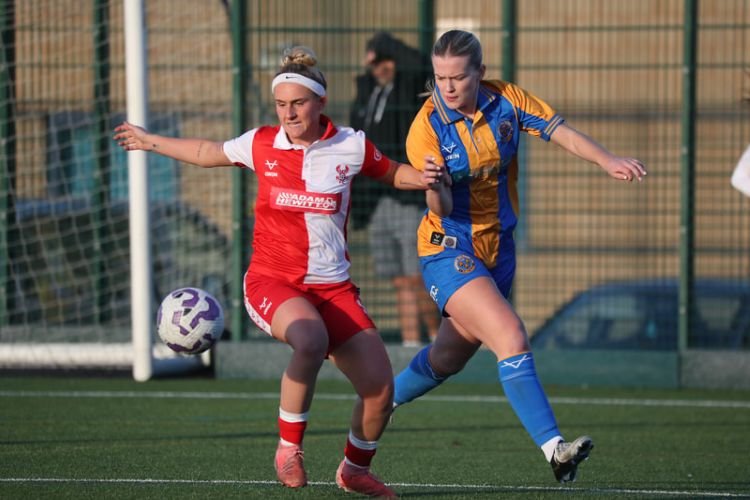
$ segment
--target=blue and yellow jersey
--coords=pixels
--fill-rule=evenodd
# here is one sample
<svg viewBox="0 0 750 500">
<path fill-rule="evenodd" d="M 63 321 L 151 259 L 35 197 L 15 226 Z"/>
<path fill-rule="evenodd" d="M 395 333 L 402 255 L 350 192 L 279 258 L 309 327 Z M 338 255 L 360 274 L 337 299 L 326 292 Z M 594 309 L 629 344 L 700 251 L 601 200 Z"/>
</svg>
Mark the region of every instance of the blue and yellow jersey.
<svg viewBox="0 0 750 500">
<path fill-rule="evenodd" d="M 550 135 L 564 120 L 545 102 L 514 84 L 500 81 L 483 81 L 478 92 L 477 109 L 473 121 L 456 111 L 448 108 L 436 88 L 420 110 L 411 126 L 406 143 L 409 161 L 416 169 L 423 170 L 425 155 L 435 156 L 437 163 L 443 162 L 452 178 L 453 212 L 447 217 L 440 217 L 429 211 L 420 226 L 418 236 L 418 249 L 420 257 L 438 254 L 447 246 L 469 252 L 481 259 L 490 270 L 496 266 L 501 252 L 514 252 L 513 231 L 517 223 L 518 205 L 517 183 L 518 175 L 517 155 L 520 131 L 549 141 Z"/>
</svg>

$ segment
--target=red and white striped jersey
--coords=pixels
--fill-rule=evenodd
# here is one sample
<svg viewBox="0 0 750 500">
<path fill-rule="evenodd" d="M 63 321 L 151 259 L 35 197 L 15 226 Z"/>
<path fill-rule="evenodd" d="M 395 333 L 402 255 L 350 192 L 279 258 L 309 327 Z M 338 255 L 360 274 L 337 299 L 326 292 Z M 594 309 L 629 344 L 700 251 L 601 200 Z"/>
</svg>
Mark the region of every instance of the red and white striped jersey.
<svg viewBox="0 0 750 500">
<path fill-rule="evenodd" d="M 355 176 L 361 173 L 374 178 L 382 177 L 387 171 L 390 162 L 365 136 L 363 132 L 346 127 L 336 128 L 328 117 L 321 117 L 327 128 L 321 139 L 306 147 L 292 144 L 280 126 L 265 126 L 251 130 L 236 138 L 225 142 L 223 148 L 226 155 L 235 165 L 255 170 L 258 182 L 255 210 L 253 250 L 249 272 L 282 278 L 295 283 L 338 283 L 348 280 L 350 263 L 346 243 L 346 227 L 350 204 L 351 185 Z"/>
</svg>

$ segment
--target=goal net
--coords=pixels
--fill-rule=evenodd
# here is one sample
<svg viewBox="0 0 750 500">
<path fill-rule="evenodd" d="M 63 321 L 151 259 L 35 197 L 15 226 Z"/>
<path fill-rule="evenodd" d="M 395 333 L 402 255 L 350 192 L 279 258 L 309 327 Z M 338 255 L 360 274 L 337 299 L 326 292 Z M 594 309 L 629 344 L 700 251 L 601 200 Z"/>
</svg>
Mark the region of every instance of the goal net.
<svg viewBox="0 0 750 500">
<path fill-rule="evenodd" d="M 35 0 L 25 2 L 2 1 L 2 80 L 0 84 L 0 126 L 2 133 L 0 200 L 0 329 L 0 368 L 67 368 L 130 369 L 133 364 L 133 335 L 141 335 L 152 346 L 150 354 L 166 371 L 180 365 L 205 366 L 209 356 L 190 358 L 184 363 L 160 343 L 153 342 L 153 318 L 143 332 L 134 332 L 131 321 L 132 298 L 145 293 L 154 315 L 161 298 L 174 288 L 197 285 L 226 304 L 231 237 L 231 174 L 187 168 L 163 157 L 148 154 L 147 174 L 152 284 L 131 294 L 131 242 L 128 158 L 112 139 L 114 126 L 126 119 L 125 2 L 119 1 Z M 144 15 L 149 27 L 147 50 L 151 93 L 148 127 L 151 131 L 176 136 L 229 137 L 231 124 L 231 47 L 225 3 L 194 1 L 179 2 L 151 2 Z"/>
</svg>

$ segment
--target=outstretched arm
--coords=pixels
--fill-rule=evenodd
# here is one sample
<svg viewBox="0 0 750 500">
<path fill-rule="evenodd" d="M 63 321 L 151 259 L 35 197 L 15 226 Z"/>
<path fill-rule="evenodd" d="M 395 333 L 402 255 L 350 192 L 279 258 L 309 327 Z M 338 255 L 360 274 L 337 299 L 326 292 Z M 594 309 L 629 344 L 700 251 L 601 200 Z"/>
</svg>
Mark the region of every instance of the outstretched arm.
<svg viewBox="0 0 750 500">
<path fill-rule="evenodd" d="M 420 171 L 407 164 L 400 163 L 391 160 L 390 166 L 386 174 L 378 179 L 399 189 L 406 190 L 426 190 L 426 202 L 429 209 L 440 216 L 445 216 L 449 215 L 453 207 L 452 194 L 450 188 L 452 181 L 444 166 L 435 163 L 435 157 L 425 156 L 424 170 Z"/>
<path fill-rule="evenodd" d="M 233 164 L 223 152 L 223 143 L 198 139 L 188 139 L 167 137 L 149 133 L 146 129 L 126 122 L 124 122 L 115 128 L 114 140 L 126 151 L 140 150 L 154 152 L 184 162 L 204 167 L 228 166 Z"/>
<path fill-rule="evenodd" d="M 631 181 L 635 179 L 641 182 L 647 173 L 643 164 L 640 160 L 628 157 L 621 157 L 614 155 L 588 136 L 563 123 L 555 129 L 551 136 L 551 141 L 572 154 L 578 157 L 598 165 L 608 173 L 613 178 L 626 181 Z"/>
<path fill-rule="evenodd" d="M 445 171 L 444 167 L 434 164 L 426 165 L 424 171 L 420 171 L 407 164 L 401 163 L 391 160 L 388 170 L 382 177 L 378 178 L 378 180 L 401 190 L 425 190 L 432 189 L 433 184 L 440 183 L 443 178 L 448 177 Z"/>
</svg>

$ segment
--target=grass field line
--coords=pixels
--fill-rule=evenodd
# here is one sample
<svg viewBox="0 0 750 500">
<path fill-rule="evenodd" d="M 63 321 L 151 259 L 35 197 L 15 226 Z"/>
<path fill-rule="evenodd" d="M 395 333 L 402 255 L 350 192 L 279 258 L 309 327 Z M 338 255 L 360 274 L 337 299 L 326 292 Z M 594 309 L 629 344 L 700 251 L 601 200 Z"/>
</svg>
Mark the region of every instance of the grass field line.
<svg viewBox="0 0 750 500">
<path fill-rule="evenodd" d="M 587 488 L 567 486 L 563 487 L 519 486 L 479 484 L 404 483 L 388 483 L 389 486 L 399 488 L 421 488 L 433 490 L 471 490 L 480 491 L 485 490 L 511 492 L 558 492 L 571 493 L 649 496 L 657 495 L 661 496 L 696 497 L 747 498 L 747 493 L 741 493 L 710 491 L 686 490 L 611 488 Z M 30 484 L 39 483 L 73 483 L 126 484 L 175 484 L 206 485 L 266 485 L 270 486 L 278 485 L 278 481 L 266 480 L 202 480 L 180 479 L 126 478 L 0 478 L 0 483 Z M 307 484 L 314 486 L 337 486 L 334 482 L 311 481 Z"/>
<path fill-rule="evenodd" d="M 260 392 L 201 392 L 179 391 L 52 391 L 0 390 L 0 397 L 71 398 L 163 398 L 186 399 L 216 399 L 269 400 L 279 399 L 278 393 Z M 702 408 L 723 408 L 750 409 L 750 401 L 725 400 L 628 398 L 549 397 L 550 403 L 557 404 L 619 406 L 681 407 Z M 500 396 L 474 395 L 455 395 L 435 396 L 425 395 L 419 401 L 426 401 L 456 403 L 490 403 L 507 402 L 507 398 Z M 354 396 L 350 394 L 317 393 L 314 398 L 322 400 L 353 400 Z"/>
</svg>

